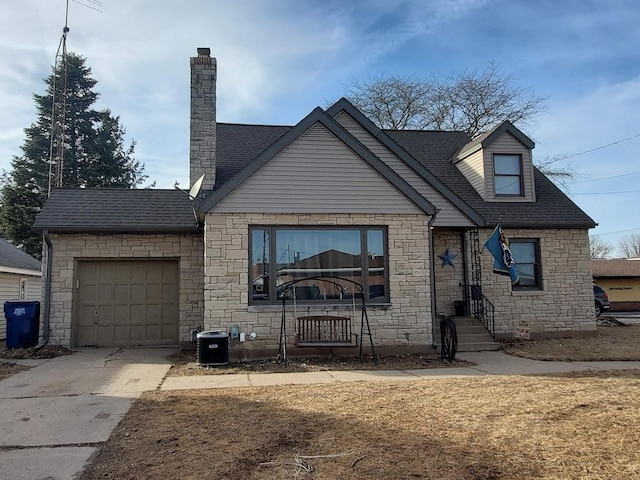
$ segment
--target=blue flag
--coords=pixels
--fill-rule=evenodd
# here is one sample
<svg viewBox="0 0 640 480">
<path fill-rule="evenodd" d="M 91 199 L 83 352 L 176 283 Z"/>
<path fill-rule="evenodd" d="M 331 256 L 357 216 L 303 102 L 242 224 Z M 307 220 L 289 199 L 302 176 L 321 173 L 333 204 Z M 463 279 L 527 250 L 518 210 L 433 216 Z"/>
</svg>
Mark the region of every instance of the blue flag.
<svg viewBox="0 0 640 480">
<path fill-rule="evenodd" d="M 483 246 L 494 256 L 493 273 L 510 276 L 513 287 L 519 284 L 520 279 L 517 271 L 516 264 L 509 246 L 508 240 L 503 231 L 499 222 Z"/>
</svg>

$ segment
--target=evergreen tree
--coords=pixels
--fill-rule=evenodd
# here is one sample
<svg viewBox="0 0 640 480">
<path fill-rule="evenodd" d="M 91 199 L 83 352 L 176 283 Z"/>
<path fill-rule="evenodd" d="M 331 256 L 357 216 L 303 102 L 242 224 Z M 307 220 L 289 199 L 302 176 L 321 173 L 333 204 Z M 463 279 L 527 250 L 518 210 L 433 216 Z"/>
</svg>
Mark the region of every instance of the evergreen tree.
<svg viewBox="0 0 640 480">
<path fill-rule="evenodd" d="M 124 143 L 125 129 L 120 125 L 119 117 L 113 116 L 109 110 L 97 110 L 92 108 L 100 95 L 93 90 L 97 82 L 91 76 L 91 69 L 85 65 L 85 58 L 70 52 L 67 57 L 66 68 L 62 65 L 53 71 L 45 81 L 47 88 L 45 95 L 33 94 L 38 116 L 37 121 L 25 130 L 25 140 L 22 149 L 23 155 L 12 158 L 12 171 L 4 173 L 0 193 L 0 229 L 6 238 L 17 244 L 22 244 L 27 252 L 39 258 L 41 254 L 41 240 L 38 234 L 31 229 L 37 213 L 47 200 L 50 184 L 50 171 L 55 175 L 51 185 L 69 188 L 105 188 L 109 187 L 134 188 L 148 178 L 143 174 L 144 166 L 134 158 L 134 141 L 127 147 Z M 55 174 L 62 165 L 62 181 L 59 186 Z M 63 105 L 62 89 L 65 82 L 65 69 L 66 73 L 66 100 Z M 52 143 L 52 110 L 55 117 Z M 53 152 L 53 161 L 50 169 L 50 153 Z M 56 106 L 52 109 L 55 98 Z"/>
</svg>

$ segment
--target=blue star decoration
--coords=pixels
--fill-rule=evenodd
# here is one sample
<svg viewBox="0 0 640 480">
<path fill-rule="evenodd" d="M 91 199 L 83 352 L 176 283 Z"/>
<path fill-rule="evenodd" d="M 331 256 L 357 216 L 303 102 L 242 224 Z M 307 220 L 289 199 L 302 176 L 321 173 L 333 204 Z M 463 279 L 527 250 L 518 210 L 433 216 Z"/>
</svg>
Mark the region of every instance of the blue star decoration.
<svg viewBox="0 0 640 480">
<path fill-rule="evenodd" d="M 447 249 L 444 254 L 439 255 L 439 257 L 442 261 L 442 266 L 443 268 L 448 265 L 449 265 L 455 268 L 454 261 L 457 256 L 457 254 L 451 253 L 449 249 Z"/>
</svg>

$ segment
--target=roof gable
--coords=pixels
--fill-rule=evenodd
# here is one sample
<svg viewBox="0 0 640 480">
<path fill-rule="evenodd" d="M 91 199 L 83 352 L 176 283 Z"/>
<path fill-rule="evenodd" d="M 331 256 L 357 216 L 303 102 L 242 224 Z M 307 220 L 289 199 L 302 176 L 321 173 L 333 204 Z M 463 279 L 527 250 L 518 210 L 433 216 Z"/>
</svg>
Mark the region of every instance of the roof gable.
<svg viewBox="0 0 640 480">
<path fill-rule="evenodd" d="M 426 214 L 431 215 L 435 214 L 435 207 L 394 171 L 359 142 L 332 118 L 325 113 L 321 108 L 318 107 L 294 127 L 289 130 L 273 143 L 228 181 L 222 185 L 202 202 L 199 209 L 201 213 L 206 213 L 219 203 L 250 178 L 259 170 L 316 124 L 320 124 L 330 132 L 389 183 Z"/>
<path fill-rule="evenodd" d="M 430 185 L 443 196 L 478 225 L 486 225 L 486 220 L 468 204 L 461 199 L 454 191 L 437 177 L 424 165 L 419 162 L 395 141 L 386 131 L 379 128 L 352 104 L 344 97 L 327 109 L 327 114 L 334 118 L 342 112 L 345 112 L 377 139 L 387 148 L 413 170 Z M 425 134 L 432 133 L 424 131 Z"/>
<path fill-rule="evenodd" d="M 499 138 L 503 133 L 509 133 L 527 148 L 531 149 L 535 148 L 535 143 L 527 136 L 510 122 L 508 121 L 503 121 L 502 123 L 487 132 L 477 137 L 462 147 L 462 148 L 457 156 L 458 160 L 467 156 L 481 148 L 486 148 Z"/>
</svg>

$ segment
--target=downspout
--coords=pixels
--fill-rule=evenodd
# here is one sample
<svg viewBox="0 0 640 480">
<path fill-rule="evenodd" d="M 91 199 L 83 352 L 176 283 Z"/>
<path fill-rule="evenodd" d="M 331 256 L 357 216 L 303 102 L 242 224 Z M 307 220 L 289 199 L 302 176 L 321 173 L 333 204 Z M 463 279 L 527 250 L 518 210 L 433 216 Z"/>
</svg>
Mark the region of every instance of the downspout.
<svg viewBox="0 0 640 480">
<path fill-rule="evenodd" d="M 43 301 L 44 301 L 43 320 L 43 333 L 41 342 L 35 348 L 40 348 L 48 344 L 50 333 L 49 329 L 50 321 L 50 308 L 52 267 L 53 246 L 49 237 L 49 233 L 46 229 L 43 233 L 43 238 L 47 246 L 46 261 L 46 268 L 45 289 Z"/>
<path fill-rule="evenodd" d="M 437 318 L 436 305 L 436 296 L 435 273 L 434 269 L 435 265 L 434 257 L 435 253 L 435 248 L 433 242 L 433 224 L 436 218 L 437 210 L 431 217 L 428 223 L 428 236 L 430 256 L 430 266 L 429 270 L 430 274 L 431 294 L 430 297 L 431 305 L 432 339 L 432 346 L 434 350 L 438 348 L 437 347 L 435 335 Z"/>
</svg>

